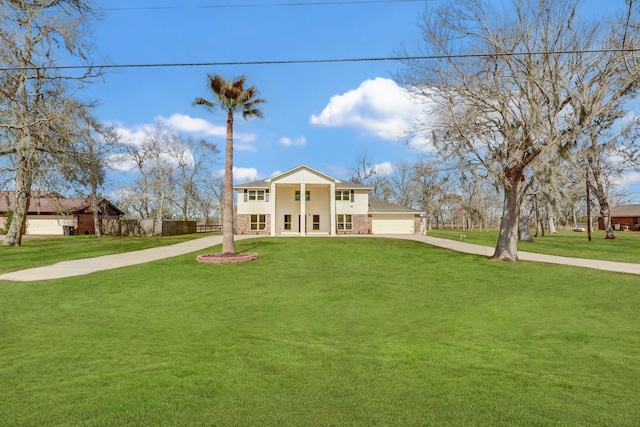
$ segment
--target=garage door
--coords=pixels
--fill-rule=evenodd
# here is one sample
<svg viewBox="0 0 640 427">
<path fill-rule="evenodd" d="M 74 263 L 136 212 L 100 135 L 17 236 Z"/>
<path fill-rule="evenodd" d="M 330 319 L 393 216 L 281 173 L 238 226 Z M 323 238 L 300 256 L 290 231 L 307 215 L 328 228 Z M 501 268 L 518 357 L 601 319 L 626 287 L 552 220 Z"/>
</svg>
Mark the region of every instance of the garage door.
<svg viewBox="0 0 640 427">
<path fill-rule="evenodd" d="M 414 234 L 414 221 L 413 214 L 409 215 L 374 215 L 372 218 L 372 234 Z"/>
<path fill-rule="evenodd" d="M 63 216 L 54 218 L 47 218 L 28 216 L 27 219 L 27 234 L 34 235 L 40 234 L 41 235 L 63 235 L 63 226 L 68 225 L 73 225 L 73 220 L 71 216 L 67 217 Z"/>
</svg>

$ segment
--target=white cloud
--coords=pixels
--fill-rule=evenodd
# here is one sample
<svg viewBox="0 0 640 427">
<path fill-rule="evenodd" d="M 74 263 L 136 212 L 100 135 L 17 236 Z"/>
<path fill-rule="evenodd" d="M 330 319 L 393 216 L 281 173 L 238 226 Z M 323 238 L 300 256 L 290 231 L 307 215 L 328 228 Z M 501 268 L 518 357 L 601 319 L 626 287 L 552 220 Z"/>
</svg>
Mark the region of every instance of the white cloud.
<svg viewBox="0 0 640 427">
<path fill-rule="evenodd" d="M 203 119 L 191 117 L 187 115 L 176 113 L 167 118 L 160 116 L 155 119 L 170 127 L 174 130 L 180 133 L 186 133 L 203 136 L 211 136 L 215 137 L 226 138 L 226 126 L 215 125 L 208 121 Z M 233 131 L 234 142 L 248 143 L 253 142 L 257 139 L 255 134 L 237 132 Z"/>
<path fill-rule="evenodd" d="M 311 123 L 315 125 L 333 127 L 351 127 L 386 140 L 408 140 L 417 118 L 423 114 L 424 106 L 420 104 L 413 102 L 411 96 L 392 80 L 384 78 L 376 78 L 372 80 L 366 80 L 356 89 L 332 97 L 327 105 L 319 115 L 312 115 Z M 417 149 L 425 149 L 427 140 L 423 140 L 419 143 L 409 145 Z"/>
<path fill-rule="evenodd" d="M 618 185 L 623 188 L 627 188 L 632 186 L 636 184 L 640 184 L 640 172 L 630 172 L 623 174 L 617 182 Z"/>
<path fill-rule="evenodd" d="M 394 167 L 392 163 L 388 162 L 384 162 L 382 163 L 376 164 L 371 167 L 371 170 L 378 176 L 388 176 L 392 174 L 394 170 Z"/>
<path fill-rule="evenodd" d="M 234 183 L 243 182 L 249 182 L 254 181 L 260 179 L 258 172 L 256 168 L 246 168 L 234 166 L 233 169 L 233 175 Z M 224 169 L 222 169 L 217 171 L 216 175 L 220 177 L 224 177 Z"/>
<path fill-rule="evenodd" d="M 118 172 L 128 172 L 134 170 L 136 166 L 134 161 L 129 156 L 125 155 L 110 155 L 106 160 L 109 167 Z"/>
<path fill-rule="evenodd" d="M 160 116 L 156 119 L 169 126 L 177 131 L 211 136 L 226 137 L 226 126 L 217 126 L 203 119 L 195 118 L 182 114 L 174 114 L 167 118 Z"/>
<path fill-rule="evenodd" d="M 146 137 L 145 128 L 144 126 L 139 126 L 134 129 L 130 129 L 120 126 L 116 126 L 115 130 L 121 142 L 130 145 L 138 146 L 138 147 L 142 146 Z"/>
<path fill-rule="evenodd" d="M 305 146 L 306 144 L 306 138 L 302 136 L 300 136 L 293 140 L 287 137 L 283 137 L 280 139 L 280 143 L 285 146 Z"/>
<path fill-rule="evenodd" d="M 195 118 L 182 114 L 174 114 L 167 118 L 159 116 L 155 118 L 154 123 L 138 125 L 129 128 L 117 123 L 110 124 L 116 131 L 122 143 L 138 147 L 142 147 L 150 134 L 157 133 L 161 128 L 163 133 L 185 134 L 200 137 L 212 136 L 226 139 L 226 126 L 217 126 L 203 119 Z M 252 143 L 257 139 L 255 134 L 238 133 L 234 132 L 234 150 L 256 152 L 256 147 Z M 135 170 L 136 166 L 129 156 L 119 155 L 109 159 L 111 166 L 114 170 L 123 172 Z M 171 154 L 165 152 L 162 156 L 166 161 L 171 162 Z M 218 144 L 220 151 L 224 152 L 224 141 Z M 191 153 L 182 153 L 189 155 Z"/>
</svg>

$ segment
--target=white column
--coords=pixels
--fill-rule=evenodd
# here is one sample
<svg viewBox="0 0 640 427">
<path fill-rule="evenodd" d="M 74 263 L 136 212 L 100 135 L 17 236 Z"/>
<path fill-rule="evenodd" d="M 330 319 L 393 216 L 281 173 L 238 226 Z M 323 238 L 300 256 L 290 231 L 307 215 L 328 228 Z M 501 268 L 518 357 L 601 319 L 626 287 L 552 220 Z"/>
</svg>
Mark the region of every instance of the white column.
<svg viewBox="0 0 640 427">
<path fill-rule="evenodd" d="M 331 183 L 330 186 L 330 196 L 329 194 L 330 200 L 330 235 L 335 237 L 336 233 L 336 211 L 335 194 L 336 190 L 335 187 L 335 183 Z"/>
<path fill-rule="evenodd" d="M 268 211 L 270 214 L 270 235 L 275 237 L 276 233 L 276 184 L 272 182 L 270 185 L 270 193 L 268 205 Z"/>
<path fill-rule="evenodd" d="M 300 188 L 300 233 L 302 236 L 306 235 L 306 226 L 307 222 L 306 213 L 306 206 L 305 183 L 301 183 Z"/>
</svg>

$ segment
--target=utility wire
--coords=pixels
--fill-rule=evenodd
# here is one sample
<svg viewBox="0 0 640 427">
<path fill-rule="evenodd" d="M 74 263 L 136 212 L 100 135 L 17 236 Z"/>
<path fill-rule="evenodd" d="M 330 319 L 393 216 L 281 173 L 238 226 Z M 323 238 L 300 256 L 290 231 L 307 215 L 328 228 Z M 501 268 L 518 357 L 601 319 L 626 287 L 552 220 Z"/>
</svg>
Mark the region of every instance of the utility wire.
<svg viewBox="0 0 640 427">
<path fill-rule="evenodd" d="M 493 53 L 456 54 L 440 55 L 402 56 L 346 58 L 310 59 L 247 61 L 192 62 L 188 63 L 158 63 L 83 65 L 53 65 L 41 67 L 0 67 L 0 72 L 7 71 L 41 70 L 46 69 L 68 70 L 93 68 L 106 69 L 141 68 L 197 67 L 210 66 L 264 65 L 282 65 L 328 63 L 367 62 L 433 60 L 474 58 L 485 57 L 508 57 L 534 55 L 556 55 L 623 52 L 639 52 L 640 48 L 620 48 L 618 49 L 595 49 L 548 51 Z"/>
<path fill-rule="evenodd" d="M 317 6 L 351 5 L 368 4 L 401 3 L 414 3 L 425 2 L 425 0 L 351 0 L 352 1 L 322 1 L 300 2 L 261 4 L 254 3 L 240 4 L 210 5 L 188 6 L 183 5 L 177 6 L 159 6 L 137 7 L 111 7 L 99 8 L 96 10 L 109 11 L 144 10 L 188 9 L 205 9 L 256 8 L 279 7 L 294 7 Z M 435 1 L 433 0 L 426 0 L 427 1 Z"/>
</svg>

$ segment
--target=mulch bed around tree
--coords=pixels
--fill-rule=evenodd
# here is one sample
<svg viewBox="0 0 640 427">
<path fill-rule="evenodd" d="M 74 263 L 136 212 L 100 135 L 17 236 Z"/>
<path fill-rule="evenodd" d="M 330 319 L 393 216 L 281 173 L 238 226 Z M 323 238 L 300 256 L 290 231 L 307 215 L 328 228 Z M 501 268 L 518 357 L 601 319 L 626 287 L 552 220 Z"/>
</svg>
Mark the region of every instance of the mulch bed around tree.
<svg viewBox="0 0 640 427">
<path fill-rule="evenodd" d="M 215 253 L 217 254 L 208 254 L 200 255 L 196 257 L 197 261 L 201 263 L 220 264 L 226 264 L 239 263 L 246 262 L 259 259 L 258 253 Z"/>
</svg>

